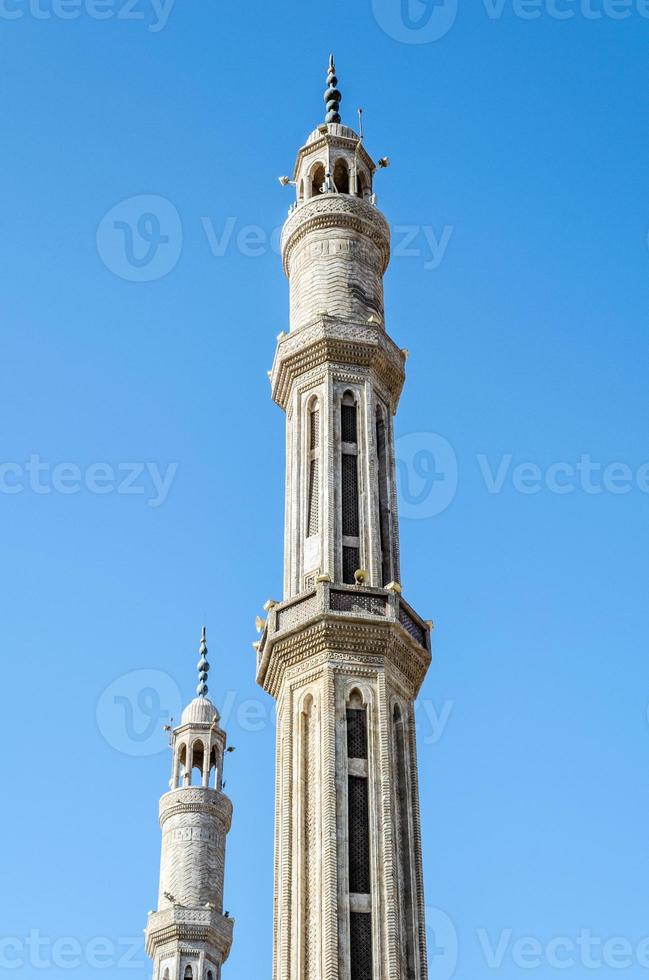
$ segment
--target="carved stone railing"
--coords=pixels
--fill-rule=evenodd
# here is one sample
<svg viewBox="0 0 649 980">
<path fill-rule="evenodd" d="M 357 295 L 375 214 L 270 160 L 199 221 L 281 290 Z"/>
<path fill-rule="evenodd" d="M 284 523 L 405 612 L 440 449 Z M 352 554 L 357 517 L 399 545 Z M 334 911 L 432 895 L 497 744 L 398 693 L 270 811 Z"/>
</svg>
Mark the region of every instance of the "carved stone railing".
<svg viewBox="0 0 649 980">
<path fill-rule="evenodd" d="M 321 617 L 398 623 L 420 647 L 430 653 L 430 624 L 423 620 L 397 592 L 387 590 L 319 582 L 314 589 L 273 606 L 268 613 L 268 618 L 257 648 L 259 668 L 266 655 L 268 644 L 301 628 Z"/>
</svg>

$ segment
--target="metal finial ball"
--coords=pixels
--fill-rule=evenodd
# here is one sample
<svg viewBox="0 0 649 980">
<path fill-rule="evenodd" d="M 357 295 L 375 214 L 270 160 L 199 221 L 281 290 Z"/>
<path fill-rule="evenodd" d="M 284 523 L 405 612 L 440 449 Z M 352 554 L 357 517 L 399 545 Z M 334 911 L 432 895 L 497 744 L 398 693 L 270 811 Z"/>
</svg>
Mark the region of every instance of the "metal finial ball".
<svg viewBox="0 0 649 980">
<path fill-rule="evenodd" d="M 338 79 L 336 75 L 333 53 L 330 57 L 329 66 L 327 77 L 327 88 L 324 94 L 324 99 L 326 106 L 326 110 L 325 123 L 341 123 L 341 118 L 339 112 L 342 95 L 338 88 Z"/>
</svg>

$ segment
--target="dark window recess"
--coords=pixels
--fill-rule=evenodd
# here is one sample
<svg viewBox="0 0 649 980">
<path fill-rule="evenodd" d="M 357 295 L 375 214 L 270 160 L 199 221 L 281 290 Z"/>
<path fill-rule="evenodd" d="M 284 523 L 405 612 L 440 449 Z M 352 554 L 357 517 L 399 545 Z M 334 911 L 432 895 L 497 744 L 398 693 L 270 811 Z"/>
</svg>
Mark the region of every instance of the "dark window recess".
<svg viewBox="0 0 649 980">
<path fill-rule="evenodd" d="M 394 732 L 394 748 L 396 759 L 396 792 L 398 812 L 397 825 L 397 833 L 398 855 L 401 873 L 398 886 L 400 903 L 405 923 L 406 980 L 416 980 L 415 957 L 415 938 L 413 918 L 413 895 L 410 859 L 407 779 L 406 772 L 407 768 L 404 723 L 399 707 L 395 706 L 393 718 Z"/>
<path fill-rule="evenodd" d="M 308 513 L 308 537 L 316 535 L 319 530 L 319 462 L 316 458 L 310 461 L 309 472 L 309 490 Z"/>
<path fill-rule="evenodd" d="M 347 741 L 348 757 L 352 759 L 368 759 L 366 708 L 359 709 L 347 709 Z"/>
<path fill-rule="evenodd" d="M 357 444 L 357 411 L 356 406 L 343 404 L 341 407 L 341 438 L 342 442 Z"/>
<path fill-rule="evenodd" d="M 358 479 L 357 456 L 349 454 L 342 454 L 342 533 L 346 536 L 359 537 L 359 532 Z"/>
<path fill-rule="evenodd" d="M 385 425 L 382 416 L 378 414 L 376 424 L 376 438 L 378 462 L 379 508 L 379 524 L 382 559 L 382 571 L 383 585 L 388 584 L 392 579 L 390 528 L 390 517 L 388 503 L 386 444 Z"/>
<path fill-rule="evenodd" d="M 310 448 L 312 452 L 317 449 L 319 445 L 319 410 L 315 408 L 310 411 Z"/>
<path fill-rule="evenodd" d="M 351 980 L 372 980 L 372 920 L 371 913 L 350 912 Z"/>
<path fill-rule="evenodd" d="M 343 547 L 343 584 L 355 584 L 355 573 L 359 567 L 359 551 L 357 548 Z"/>
<path fill-rule="evenodd" d="M 356 894 L 369 894 L 371 889 L 370 874 L 369 825 L 368 790 L 368 781 L 365 777 L 348 776 L 348 813 L 349 835 L 349 870 L 350 892 Z"/>
</svg>

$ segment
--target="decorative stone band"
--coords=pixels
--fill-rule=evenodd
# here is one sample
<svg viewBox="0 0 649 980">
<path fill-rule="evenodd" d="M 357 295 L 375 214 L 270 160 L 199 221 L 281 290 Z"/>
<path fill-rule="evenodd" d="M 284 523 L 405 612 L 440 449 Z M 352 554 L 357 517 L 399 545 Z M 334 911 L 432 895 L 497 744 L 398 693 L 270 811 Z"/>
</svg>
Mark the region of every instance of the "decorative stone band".
<svg viewBox="0 0 649 980">
<path fill-rule="evenodd" d="M 199 787 L 187 787 L 174 790 L 162 796 L 160 800 L 159 810 L 160 824 L 162 828 L 169 818 L 181 813 L 200 813 L 216 818 L 227 833 L 230 829 L 232 816 L 232 804 L 228 797 L 214 789 Z"/>
<path fill-rule="evenodd" d="M 153 959 L 158 948 L 169 943 L 204 943 L 218 949 L 225 961 L 229 953 L 232 941 L 232 935 L 235 919 L 224 916 L 212 909 L 195 909 L 176 906 L 162 911 L 149 913 L 146 931 L 146 947 L 148 956 Z"/>
<path fill-rule="evenodd" d="M 375 206 L 350 195 L 334 193 L 328 193 L 309 199 L 295 209 L 286 221 L 282 233 L 281 244 L 284 272 L 290 277 L 290 259 L 295 246 L 300 242 L 312 231 L 330 228 L 347 228 L 365 236 L 377 246 L 381 255 L 382 263 L 381 274 L 387 269 L 390 257 L 390 229 L 383 215 Z"/>
<path fill-rule="evenodd" d="M 320 582 L 315 588 L 297 597 L 278 604 L 270 610 L 258 650 L 257 682 L 274 696 L 279 680 L 277 656 L 287 665 L 294 655 L 298 657 L 328 649 L 344 649 L 358 651 L 361 658 L 365 653 L 389 657 L 407 676 L 417 691 L 431 662 L 430 627 L 399 594 L 380 589 L 363 588 Z"/>
<path fill-rule="evenodd" d="M 272 397 L 276 403 L 286 410 L 293 382 L 304 374 L 324 364 L 333 363 L 372 370 L 391 395 L 393 413 L 396 409 L 405 379 L 405 356 L 380 325 L 344 322 L 329 316 L 322 316 L 308 326 L 284 335 L 278 343 L 271 373 Z"/>
</svg>

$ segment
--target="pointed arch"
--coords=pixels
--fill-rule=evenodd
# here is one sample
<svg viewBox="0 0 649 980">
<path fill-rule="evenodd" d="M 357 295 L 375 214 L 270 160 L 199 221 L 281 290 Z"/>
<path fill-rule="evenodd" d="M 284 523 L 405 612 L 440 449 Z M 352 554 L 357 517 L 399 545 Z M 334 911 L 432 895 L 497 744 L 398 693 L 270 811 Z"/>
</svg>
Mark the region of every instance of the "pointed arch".
<svg viewBox="0 0 649 980">
<path fill-rule="evenodd" d="M 416 957 L 415 934 L 415 924 L 413 916 L 413 883 L 410 840 L 411 842 L 408 801 L 409 795 L 406 720 L 406 715 L 400 703 L 396 701 L 393 708 L 393 750 L 395 778 L 394 782 L 397 853 L 399 869 L 398 881 L 399 899 L 403 911 L 404 923 L 404 936 L 407 980 L 415 980 L 416 975 L 415 962 Z"/>
<path fill-rule="evenodd" d="M 308 466 L 307 481 L 307 506 L 306 510 L 307 538 L 319 534 L 320 518 L 319 520 L 320 474 L 320 409 L 318 397 L 314 396 L 309 402 L 307 410 L 307 462 Z"/>
<path fill-rule="evenodd" d="M 376 459 L 376 471 L 378 490 L 378 513 L 379 535 L 381 551 L 381 585 L 385 586 L 395 579 L 392 557 L 391 517 L 388 480 L 389 480 L 387 424 L 385 414 L 381 406 L 377 404 L 375 421 Z"/>
</svg>

